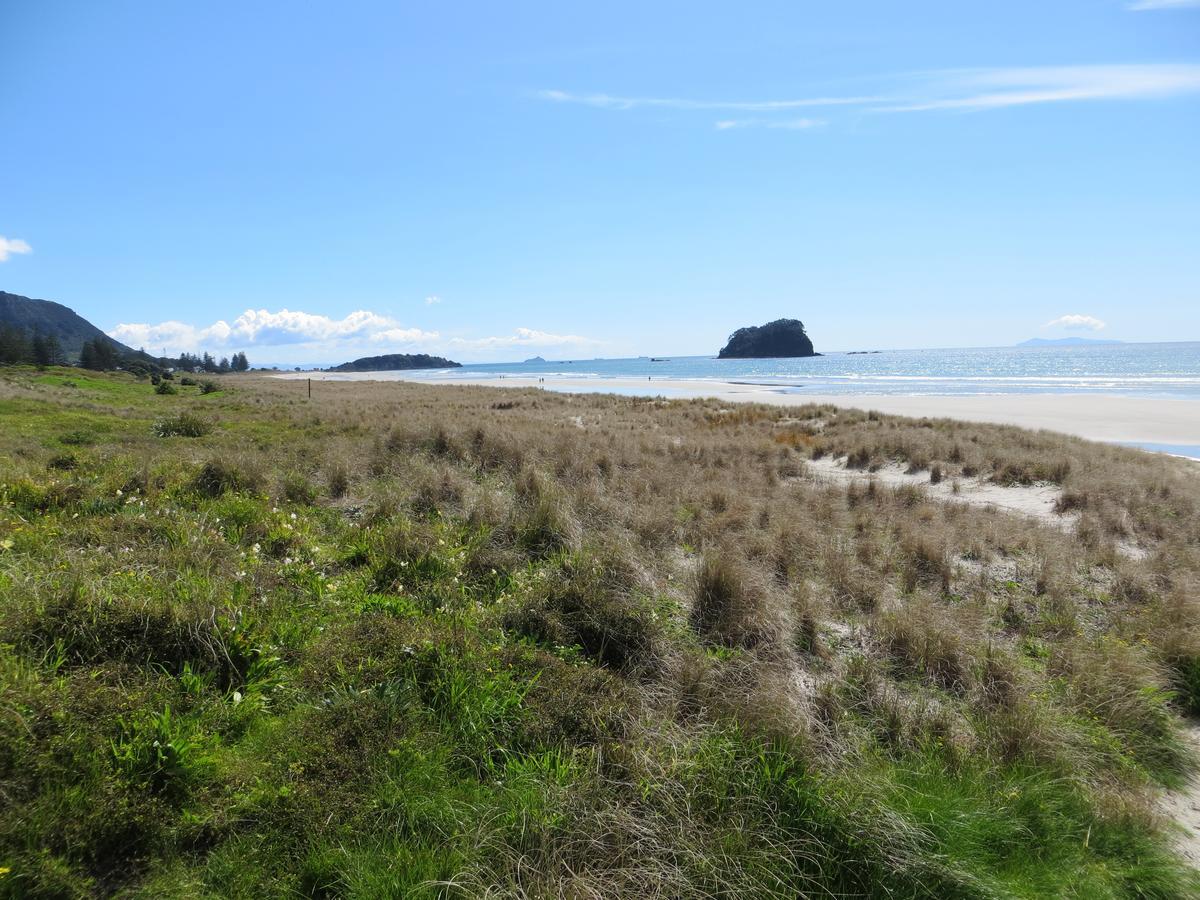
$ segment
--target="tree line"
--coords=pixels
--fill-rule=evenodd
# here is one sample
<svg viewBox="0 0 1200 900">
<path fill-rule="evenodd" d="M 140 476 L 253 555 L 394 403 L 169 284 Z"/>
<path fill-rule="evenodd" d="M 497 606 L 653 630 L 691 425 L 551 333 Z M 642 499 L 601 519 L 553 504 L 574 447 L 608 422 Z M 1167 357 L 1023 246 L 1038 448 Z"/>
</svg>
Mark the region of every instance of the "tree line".
<svg viewBox="0 0 1200 900">
<path fill-rule="evenodd" d="M 176 368 L 188 371 L 216 374 L 249 371 L 250 364 L 245 352 L 234 353 L 231 357 L 215 358 L 207 352 L 200 355 L 184 353 L 177 359 L 163 358 L 158 360 L 156 366 L 144 357 L 132 357 L 122 351 L 116 343 L 102 336 L 83 342 L 78 365 L 82 368 L 97 371 L 108 371 L 120 368 L 140 371 L 149 371 L 155 368 Z M 68 365 L 69 361 L 56 336 L 38 331 L 30 332 L 10 324 L 0 324 L 0 365 L 32 365 L 41 366 Z"/>
<path fill-rule="evenodd" d="M 238 352 L 229 357 L 222 357 L 218 362 L 209 353 L 205 352 L 201 355 L 182 353 L 178 361 L 178 368 L 213 373 L 246 372 L 251 367 L 245 352 Z"/>
<path fill-rule="evenodd" d="M 11 325 L 0 325 L 0 365 L 29 364 L 43 366 L 65 364 L 65 355 L 56 336 L 37 332 L 30 333 Z"/>
</svg>

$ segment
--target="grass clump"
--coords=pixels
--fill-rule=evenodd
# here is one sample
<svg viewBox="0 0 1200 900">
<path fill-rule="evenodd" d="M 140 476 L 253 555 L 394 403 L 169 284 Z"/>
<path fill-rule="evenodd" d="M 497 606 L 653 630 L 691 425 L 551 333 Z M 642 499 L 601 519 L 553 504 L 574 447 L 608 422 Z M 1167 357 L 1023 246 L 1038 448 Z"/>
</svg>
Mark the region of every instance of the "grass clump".
<svg viewBox="0 0 1200 900">
<path fill-rule="evenodd" d="M 184 412 L 175 416 L 163 418 L 156 421 L 153 426 L 154 433 L 160 437 L 181 436 L 195 438 L 202 437 L 210 433 L 213 427 L 211 422 L 191 413 Z"/>
<path fill-rule="evenodd" d="M 260 483 L 261 479 L 258 473 L 250 471 L 235 462 L 217 459 L 212 459 L 202 465 L 191 481 L 192 488 L 201 494 L 210 497 L 218 497 L 228 492 L 237 492 L 254 490 Z"/>
</svg>

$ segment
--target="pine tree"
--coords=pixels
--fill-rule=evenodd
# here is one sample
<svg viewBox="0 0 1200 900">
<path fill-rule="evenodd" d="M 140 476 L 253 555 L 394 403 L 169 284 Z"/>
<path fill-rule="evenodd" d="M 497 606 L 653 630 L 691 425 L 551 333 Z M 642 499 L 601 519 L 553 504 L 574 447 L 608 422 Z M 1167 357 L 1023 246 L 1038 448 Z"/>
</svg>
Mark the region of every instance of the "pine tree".
<svg viewBox="0 0 1200 900">
<path fill-rule="evenodd" d="M 66 361 L 65 355 L 62 349 L 61 344 L 57 336 L 52 334 L 45 335 L 45 342 L 47 357 L 49 361 L 46 365 L 64 365 Z"/>
<path fill-rule="evenodd" d="M 80 367 L 97 371 L 108 371 L 116 368 L 120 360 L 115 346 L 110 342 L 101 338 L 97 338 L 86 342 L 81 349 L 80 360 Z"/>
<path fill-rule="evenodd" d="M 115 369 L 119 365 L 120 359 L 115 346 L 109 342 L 101 338 L 97 338 L 96 340 L 100 353 L 100 360 L 104 371 Z"/>
<path fill-rule="evenodd" d="M 34 335 L 31 346 L 32 360 L 38 367 L 45 367 L 60 364 L 62 355 L 59 343 L 56 336 L 38 332 Z"/>
<path fill-rule="evenodd" d="M 12 365 L 28 363 L 32 361 L 32 350 L 28 335 L 22 330 L 14 326 L 0 326 L 0 365 Z"/>
<path fill-rule="evenodd" d="M 81 368 L 92 370 L 99 369 L 95 345 L 95 341 L 89 340 L 84 342 L 81 348 L 79 364 Z"/>
</svg>

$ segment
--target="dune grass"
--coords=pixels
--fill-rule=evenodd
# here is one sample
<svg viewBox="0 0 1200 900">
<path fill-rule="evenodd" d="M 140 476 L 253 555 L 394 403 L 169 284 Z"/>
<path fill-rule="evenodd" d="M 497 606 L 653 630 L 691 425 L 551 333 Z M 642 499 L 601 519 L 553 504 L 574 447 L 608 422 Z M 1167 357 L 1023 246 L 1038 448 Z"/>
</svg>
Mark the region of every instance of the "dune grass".
<svg viewBox="0 0 1200 900">
<path fill-rule="evenodd" d="M 302 384 L 241 375 L 167 396 L 125 374 L 4 370 L 0 384 L 0 897 L 499 896 L 1186 897 L 1200 884 L 1177 856 L 1153 798 L 1193 772 L 1180 716 L 1200 711 L 1200 475 L 1184 461 L 1018 429 L 842 411 L 411 385 L 318 383 L 309 402 Z M 920 487 L 821 482 L 806 461 L 833 454 L 864 472 L 893 463 L 937 481 L 985 477 L 999 484 L 1052 483 L 1070 528 L 928 497 Z"/>
</svg>

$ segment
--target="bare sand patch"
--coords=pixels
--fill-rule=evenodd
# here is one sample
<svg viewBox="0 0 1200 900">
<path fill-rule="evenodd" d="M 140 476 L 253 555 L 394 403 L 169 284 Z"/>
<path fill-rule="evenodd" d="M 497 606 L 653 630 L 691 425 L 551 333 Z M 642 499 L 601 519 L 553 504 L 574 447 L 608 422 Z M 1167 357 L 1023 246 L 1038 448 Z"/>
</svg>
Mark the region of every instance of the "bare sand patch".
<svg viewBox="0 0 1200 900">
<path fill-rule="evenodd" d="M 1030 485 L 1003 485 L 981 478 L 948 478 L 936 483 L 931 481 L 929 471 L 910 472 L 898 465 L 884 466 L 874 471 L 845 468 L 845 458 L 824 457 L 818 460 L 806 460 L 809 474 L 831 481 L 876 481 L 889 487 L 908 486 L 920 488 L 931 498 L 945 502 L 958 502 L 981 507 L 988 507 L 1035 519 L 1039 522 L 1070 532 L 1078 525 L 1079 515 L 1074 512 L 1058 512 L 1058 503 L 1062 495 L 1062 489 L 1053 484 L 1045 483 Z M 1129 558 L 1138 560 L 1147 558 L 1151 552 L 1130 540 L 1118 540 L 1115 545 L 1118 551 Z"/>
<path fill-rule="evenodd" d="M 991 507 L 1031 517 L 1066 530 L 1073 528 L 1078 518 L 1074 513 L 1059 514 L 1056 508 L 1062 493 L 1061 489 L 1051 484 L 1005 486 L 979 478 L 943 480 L 934 484 L 926 471 L 911 473 L 897 465 L 889 465 L 873 471 L 845 468 L 844 459 L 824 458 L 806 461 L 809 472 L 821 478 L 838 481 L 868 481 L 872 479 L 889 486 L 912 486 L 922 488 L 930 497 L 948 502 L 960 502 L 972 505 Z"/>
<path fill-rule="evenodd" d="M 1177 827 L 1174 836 L 1176 849 L 1192 866 L 1200 868 L 1200 779 L 1193 777 L 1181 790 L 1164 792 L 1160 799 L 1160 808 L 1164 816 L 1173 821 Z M 1185 724 L 1182 735 L 1200 756 L 1200 722 L 1192 720 Z"/>
</svg>

